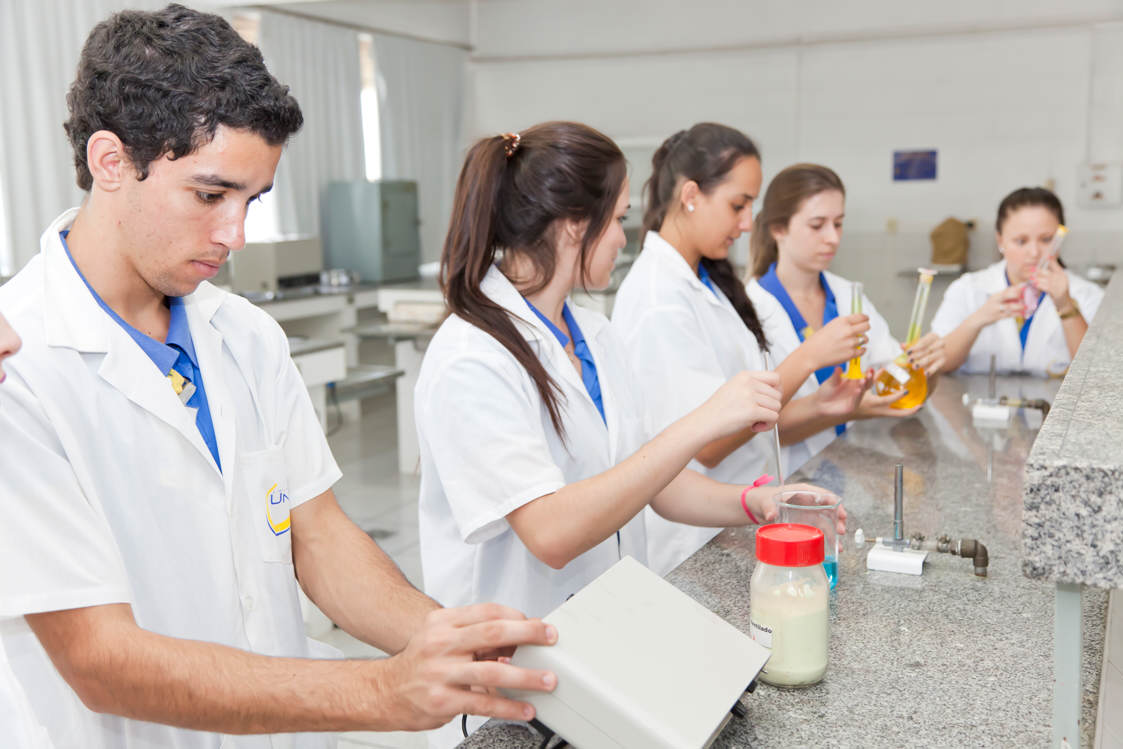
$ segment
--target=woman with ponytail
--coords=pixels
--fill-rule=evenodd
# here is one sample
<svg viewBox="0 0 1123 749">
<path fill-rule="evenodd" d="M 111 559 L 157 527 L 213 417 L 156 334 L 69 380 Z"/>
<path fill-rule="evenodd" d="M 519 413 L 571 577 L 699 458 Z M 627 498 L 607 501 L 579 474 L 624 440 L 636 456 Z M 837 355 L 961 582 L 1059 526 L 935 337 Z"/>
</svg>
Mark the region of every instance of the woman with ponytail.
<svg viewBox="0 0 1123 749">
<path fill-rule="evenodd" d="M 740 131 L 720 124 L 702 123 L 669 137 L 653 155 L 651 177 L 645 187 L 643 248 L 616 295 L 612 324 L 624 343 L 648 408 L 648 430 L 658 430 L 699 406 L 738 371 L 765 369 L 762 353 L 770 347 L 761 322 L 727 256 L 734 241 L 752 226 L 752 205 L 761 188 L 761 160 L 755 144 Z M 844 419 L 871 381 L 833 378 L 809 396 L 788 402 L 812 369 L 789 372 L 794 363 L 780 364 L 782 411 L 779 418 L 783 442 L 812 425 Z M 692 467 L 717 480 L 732 483 L 749 482 L 773 464 L 770 443 L 749 428 L 709 441 L 694 453 Z M 716 533 L 715 529 L 686 527 L 647 512 L 649 566 L 662 573 L 674 568 Z M 842 363 L 859 351 L 869 324 L 863 315 L 845 317 L 816 343 L 822 343 L 809 358 L 817 367 Z"/>
<path fill-rule="evenodd" d="M 779 400 L 775 374 L 742 372 L 651 440 L 644 427 L 642 394 L 636 389 L 624 349 L 603 316 L 573 305 L 567 298 L 575 287 L 604 288 L 625 239 L 621 223 L 628 206 L 626 163 L 618 147 L 603 134 L 577 123 L 556 122 L 538 125 L 518 134 L 485 138 L 471 147 L 457 183 L 452 218 L 442 257 L 442 282 L 450 313 L 427 348 L 414 396 L 421 455 L 420 534 L 425 591 L 447 606 L 494 600 L 535 616 L 547 614 L 625 555 L 646 560 L 642 510 L 648 506 L 677 521 L 719 527 L 771 519 L 771 489 L 723 484 L 684 468 L 701 446 L 732 433 L 767 430 L 777 419 Z"/>
<path fill-rule="evenodd" d="M 828 333 L 851 307 L 852 282 L 828 271 L 840 244 L 845 207 L 845 187 L 836 173 L 823 165 L 797 164 L 781 170 L 770 183 L 754 225 L 751 241 L 752 264 L 748 294 L 758 312 L 777 361 L 785 362 L 780 375 L 786 388 L 795 387 L 797 396 L 808 395 L 839 373 L 832 362 L 823 368 L 815 352 L 833 345 Z M 846 429 L 845 421 L 881 417 L 910 417 L 920 406 L 902 410 L 890 407 L 904 392 L 880 396 L 868 390 L 845 420 L 823 418 L 789 434 L 784 451 L 785 462 L 795 467 L 804 464 Z M 868 297 L 863 294 L 862 309 L 869 319 L 868 347 L 863 360 L 863 372 L 890 362 L 901 353 L 901 347 Z M 932 377 L 941 369 L 944 359 L 943 340 L 931 333 L 910 347 L 910 357 Z"/>
</svg>

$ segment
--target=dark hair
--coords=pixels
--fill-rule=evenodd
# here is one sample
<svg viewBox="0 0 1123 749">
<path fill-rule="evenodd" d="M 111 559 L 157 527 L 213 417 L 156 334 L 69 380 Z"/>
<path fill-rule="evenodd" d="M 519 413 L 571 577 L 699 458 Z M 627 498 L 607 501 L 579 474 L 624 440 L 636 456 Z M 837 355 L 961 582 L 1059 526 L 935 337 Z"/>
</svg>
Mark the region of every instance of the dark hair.
<svg viewBox="0 0 1123 749">
<path fill-rule="evenodd" d="M 96 25 L 87 38 L 79 60 L 76 77 L 66 97 L 70 116 L 64 126 L 74 153 L 78 187 L 87 191 L 93 185 L 86 154 L 89 137 L 98 130 L 111 131 L 121 139 L 128 158 L 141 180 L 147 177 L 149 165 L 161 156 L 182 157 L 211 141 L 219 125 L 252 131 L 272 145 L 281 145 L 302 126 L 303 118 L 295 98 L 266 69 L 259 49 L 243 40 L 224 19 L 173 4 L 157 12 L 123 11 Z"/>
<path fill-rule="evenodd" d="M 1007 218 L 1014 212 L 1022 207 L 1037 206 L 1044 207 L 1053 213 L 1059 223 L 1063 225 L 1065 221 L 1062 203 L 1053 192 L 1047 189 L 1038 187 L 1023 187 L 1012 192 L 1003 199 L 998 208 L 995 226 L 997 233 L 1001 234 L 1003 226 Z"/>
<path fill-rule="evenodd" d="M 773 229 L 788 226 L 792 217 L 798 212 L 806 200 L 825 191 L 837 191 L 845 195 L 844 185 L 837 173 L 825 166 L 801 162 L 781 170 L 772 180 L 765 193 L 760 211 L 755 219 L 750 245 L 751 249 L 751 273 L 753 277 L 763 276 L 772 264 L 778 260 L 778 244 L 772 233 Z"/>
<path fill-rule="evenodd" d="M 644 187 L 643 237 L 650 231 L 659 231 L 682 183 L 689 180 L 695 182 L 703 194 L 707 194 L 724 181 L 737 163 L 744 158 L 760 159 L 760 152 L 750 138 L 736 129 L 716 123 L 698 123 L 667 138 L 653 154 L 651 175 Z M 701 261 L 713 281 L 731 302 L 744 323 L 756 339 L 762 350 L 769 350 L 763 328 L 742 282 L 728 259 L 715 260 L 703 257 Z"/>
<path fill-rule="evenodd" d="M 481 292 L 481 282 L 501 250 L 505 258 L 517 255 L 528 259 L 536 275 L 530 294 L 544 287 L 553 276 L 556 260 L 555 230 L 560 219 L 587 223 L 579 253 L 582 283 L 586 280 L 588 257 L 595 242 L 602 236 L 611 220 L 626 177 L 626 160 L 617 145 L 605 135 L 585 125 L 569 122 L 551 122 L 533 126 L 520 134 L 485 138 L 472 145 L 458 178 L 449 229 L 441 256 L 441 283 L 450 311 L 496 338 L 530 374 L 548 410 L 554 428 L 564 437 L 558 402 L 560 391 L 515 325 L 508 312 Z"/>
</svg>

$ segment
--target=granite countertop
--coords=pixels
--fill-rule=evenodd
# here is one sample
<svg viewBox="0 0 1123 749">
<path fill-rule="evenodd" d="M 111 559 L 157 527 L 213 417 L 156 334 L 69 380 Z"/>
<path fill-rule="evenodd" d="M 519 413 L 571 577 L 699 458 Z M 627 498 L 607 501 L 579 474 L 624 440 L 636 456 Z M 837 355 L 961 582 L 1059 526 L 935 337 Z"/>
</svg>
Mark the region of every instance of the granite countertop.
<svg viewBox="0 0 1123 749">
<path fill-rule="evenodd" d="M 1054 587 L 1023 576 L 1022 525 L 1023 465 L 1042 420 L 1039 411 L 1018 411 L 1009 428 L 976 428 L 961 397 L 986 395 L 987 377 L 945 376 L 927 405 L 914 419 L 859 422 L 792 477 L 828 487 L 842 496 L 850 514 L 850 530 L 862 527 L 867 537 L 892 534 L 893 465 L 905 463 L 905 533 L 975 538 L 987 545 L 990 561 L 988 578 L 974 577 L 970 560 L 931 552 L 922 577 L 865 571 L 863 550 L 845 549 L 840 559 L 839 583 L 831 598 L 830 664 L 823 683 L 801 690 L 783 690 L 764 685 L 742 699 L 749 713 L 745 721 L 733 720 L 713 745 L 719 747 L 858 746 L 1046 746 L 1051 740 Z M 667 576 L 675 585 L 743 631 L 748 632 L 748 582 L 754 565 L 752 528 L 726 530 Z M 1102 590 L 1084 592 L 1082 745 L 1092 746 L 1108 596 Z M 525 725 L 489 722 L 462 747 L 536 748 L 542 739 Z M 1058 383 L 1015 377 L 998 377 L 997 395 L 1052 399 Z"/>
<path fill-rule="evenodd" d="M 1123 328 L 1123 277 L 1115 276 L 1054 402 L 1051 414 L 1027 461 L 1025 494 L 1024 573 L 1030 577 L 1110 588 L 1123 588 L 1123 396 L 1119 373 L 1123 367 L 1123 350 L 1119 343 L 1119 333 Z"/>
</svg>

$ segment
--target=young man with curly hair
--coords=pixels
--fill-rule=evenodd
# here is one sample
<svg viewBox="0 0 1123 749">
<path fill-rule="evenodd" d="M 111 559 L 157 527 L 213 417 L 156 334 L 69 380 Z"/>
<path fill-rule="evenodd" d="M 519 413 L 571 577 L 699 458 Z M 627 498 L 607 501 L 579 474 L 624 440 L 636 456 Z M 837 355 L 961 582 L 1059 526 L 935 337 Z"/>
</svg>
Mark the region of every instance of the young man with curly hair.
<svg viewBox="0 0 1123 749">
<path fill-rule="evenodd" d="M 495 604 L 445 610 L 411 586 L 390 559 L 342 513 L 330 488 L 340 476 L 278 324 L 253 305 L 206 283 L 244 242 L 243 225 L 248 204 L 270 188 L 284 144 L 303 124 L 298 103 L 264 66 L 260 53 L 220 18 L 172 5 L 156 13 L 122 12 L 95 26 L 86 43 L 69 96 L 67 130 L 85 200 L 51 224 L 41 238 L 41 252 L 0 291 L 0 308 L 24 337 L 24 351 L 8 367 L 9 380 L 0 396 L 0 518 L 0 642 L 35 715 L 57 747 L 277 747 L 330 745 L 326 731 L 416 729 L 438 726 L 460 712 L 528 719 L 531 706 L 498 697 L 495 687 L 552 688 L 556 677 L 494 661 L 516 644 L 554 642 L 554 629 Z M 319 660 L 303 632 L 297 585 L 343 629 L 395 656 L 367 661 Z"/>
</svg>

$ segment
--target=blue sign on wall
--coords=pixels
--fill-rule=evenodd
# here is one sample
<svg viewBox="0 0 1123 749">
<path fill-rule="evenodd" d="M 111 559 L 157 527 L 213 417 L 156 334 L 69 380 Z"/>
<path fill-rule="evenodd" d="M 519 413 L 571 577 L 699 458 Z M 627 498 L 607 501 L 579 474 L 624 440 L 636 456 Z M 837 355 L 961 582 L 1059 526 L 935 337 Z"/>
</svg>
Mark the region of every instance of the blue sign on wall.
<svg viewBox="0 0 1123 749">
<path fill-rule="evenodd" d="M 897 150 L 893 152 L 893 181 L 924 180 L 935 180 L 937 176 L 937 150 Z"/>
</svg>

